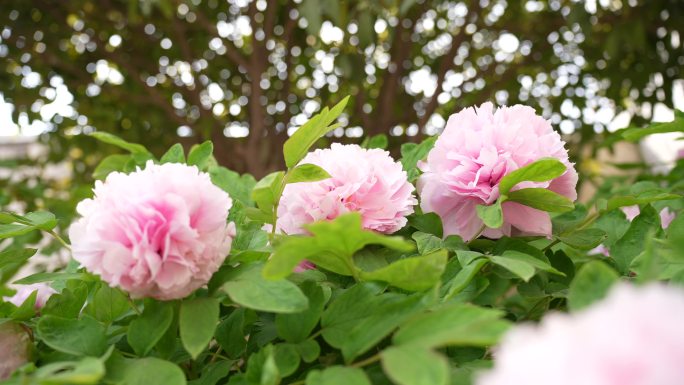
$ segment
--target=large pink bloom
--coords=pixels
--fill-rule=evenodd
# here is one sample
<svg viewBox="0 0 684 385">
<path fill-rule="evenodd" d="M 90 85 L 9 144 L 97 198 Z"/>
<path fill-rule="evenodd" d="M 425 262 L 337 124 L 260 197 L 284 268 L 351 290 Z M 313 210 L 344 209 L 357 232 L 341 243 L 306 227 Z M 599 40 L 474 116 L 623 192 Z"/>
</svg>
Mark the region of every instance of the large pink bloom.
<svg viewBox="0 0 684 385">
<path fill-rule="evenodd" d="M 117 286 L 137 297 L 151 297 L 164 300 L 182 298 L 206 283 L 228 255 L 235 232 L 234 223 L 227 224 L 227 216 L 233 202 L 226 193 L 211 183 L 208 174 L 200 172 L 196 167 L 179 164 L 156 165 L 149 161 L 145 168 L 129 174 L 111 173 L 104 182 L 96 181 L 94 198 L 82 201 L 77 208 L 81 218 L 71 226 L 69 234 L 72 242 L 73 256 L 89 271 L 99 275 L 112 286 Z"/>
<path fill-rule="evenodd" d="M 494 356 L 494 369 L 480 377 L 476 385 L 684 385 L 684 334 L 681 329 L 684 316 L 684 292 L 678 288 L 655 284 L 644 287 L 637 287 L 624 283 L 618 285 L 605 300 L 575 315 L 559 314 L 550 314 L 537 326 L 520 326 L 508 333 Z"/>
<path fill-rule="evenodd" d="M 402 228 L 407 222 L 405 217 L 413 212 L 413 207 L 417 202 L 413 195 L 414 188 L 407 180 L 407 175 L 399 163 L 394 161 L 387 152 L 377 149 L 364 149 L 357 145 L 344 145 L 336 143 L 329 149 L 320 149 L 309 153 L 299 164 L 311 163 L 321 167 L 330 174 L 331 178 L 315 182 L 307 182 L 288 184 L 285 188 L 278 207 L 277 230 L 289 234 L 300 234 L 305 232 L 302 226 L 319 220 L 331 219 L 348 212 L 359 212 L 362 216 L 362 223 L 365 228 L 384 233 L 392 233 Z"/>
<path fill-rule="evenodd" d="M 494 203 L 499 196 L 498 184 L 504 176 L 517 169 L 545 157 L 554 157 L 563 162 L 568 169 L 562 176 L 550 182 L 539 183 L 523 182 L 513 189 L 534 187 L 547 188 L 574 201 L 577 197 L 576 188 L 578 176 L 568 158 L 564 143 L 548 122 L 536 114 L 531 107 L 519 105 L 495 109 L 491 103 L 486 103 L 478 108 L 467 108 L 449 118 L 444 131 L 439 137 L 427 158 L 420 166 L 424 173 L 419 179 L 418 186 L 423 212 L 436 212 L 442 219 L 445 236 L 455 234 L 459 235 L 466 241 L 476 236 L 483 223 L 476 214 L 476 205 Z M 487 229 L 483 234 L 493 239 L 506 235 L 542 235 L 547 236 L 551 234 L 551 221 L 548 213 L 512 202 L 507 202 L 503 204 L 504 224 L 500 229 Z"/>
</svg>

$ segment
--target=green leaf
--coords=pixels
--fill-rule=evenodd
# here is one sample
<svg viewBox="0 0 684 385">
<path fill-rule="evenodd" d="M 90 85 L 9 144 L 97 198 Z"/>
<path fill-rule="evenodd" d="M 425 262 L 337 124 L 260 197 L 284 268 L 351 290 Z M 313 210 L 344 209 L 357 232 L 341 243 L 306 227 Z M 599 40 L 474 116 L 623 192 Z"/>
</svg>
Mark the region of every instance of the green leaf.
<svg viewBox="0 0 684 385">
<path fill-rule="evenodd" d="M 114 154 L 106 157 L 100 162 L 93 172 L 93 178 L 100 180 L 104 179 L 112 172 L 123 172 L 127 164 L 131 161 L 132 157 L 130 155 Z"/>
<path fill-rule="evenodd" d="M 457 273 L 455 277 L 448 282 L 443 289 L 444 295 L 444 301 L 448 300 L 463 291 L 468 286 L 475 276 L 488 262 L 488 260 L 483 258 L 478 258 L 465 266 Z"/>
<path fill-rule="evenodd" d="M 563 276 L 565 274 L 551 266 L 548 260 L 545 261 L 528 254 L 515 250 L 506 250 L 502 255 L 502 257 L 505 257 L 511 260 L 515 260 L 529 264 L 539 270 Z M 542 255 L 541 257 L 546 258 Z"/>
<path fill-rule="evenodd" d="M 372 313 L 361 319 L 357 319 L 353 321 L 353 325 L 345 336 L 340 348 L 344 359 L 346 363 L 350 363 L 357 357 L 366 352 L 390 334 L 400 325 L 423 309 L 424 305 L 421 301 L 422 297 L 417 295 L 410 296 L 396 295 L 382 295 L 378 297 L 381 301 L 372 309 Z M 329 342 L 324 331 L 323 337 Z"/>
<path fill-rule="evenodd" d="M 34 316 L 36 312 L 35 306 L 37 295 L 37 290 L 34 290 L 26 299 L 23 303 L 10 314 L 10 318 L 20 321 L 24 321 L 28 320 Z"/>
<path fill-rule="evenodd" d="M 329 173 L 322 168 L 316 165 L 307 163 L 298 165 L 287 173 L 286 183 L 312 182 L 327 179 L 331 177 Z"/>
<path fill-rule="evenodd" d="M 286 280 L 279 280 L 275 281 L 263 279 L 261 272 L 261 264 L 254 264 L 241 270 L 241 273 L 231 281 L 225 283 L 222 288 L 234 302 L 251 309 L 279 313 L 295 313 L 303 311 L 307 309 L 309 305 L 308 299 L 294 283 Z"/>
<path fill-rule="evenodd" d="M 37 383 L 42 384 L 56 385 L 60 384 L 69 385 L 77 384 L 81 385 L 98 384 L 100 380 L 105 374 L 105 366 L 101 359 L 90 357 L 85 357 L 79 361 L 56 362 L 41 366 L 34 374 Z"/>
<path fill-rule="evenodd" d="M 409 224 L 421 232 L 430 234 L 435 236 L 441 239 L 443 236 L 443 228 L 441 219 L 436 213 L 433 212 L 429 213 L 410 216 L 408 219 Z"/>
<path fill-rule="evenodd" d="M 606 207 L 604 211 L 610 211 L 621 207 L 637 205 L 642 205 L 658 201 L 678 199 L 682 197 L 681 195 L 660 192 L 658 191 L 648 191 L 636 196 L 632 195 L 626 196 L 614 196 L 608 199 Z"/>
<path fill-rule="evenodd" d="M 525 261 L 517 259 L 501 256 L 489 256 L 491 262 L 504 268 L 521 278 L 526 282 L 527 282 L 534 276 L 535 270 L 534 266 Z"/>
<path fill-rule="evenodd" d="M 404 170 L 408 172 L 416 168 L 418 161 L 423 160 L 428 154 L 433 147 L 438 137 L 437 136 L 433 136 L 426 139 L 419 144 L 413 143 L 406 143 L 402 145 L 400 150 L 402 157 L 400 160 Z"/>
<path fill-rule="evenodd" d="M 197 166 L 200 170 L 204 170 L 208 164 L 211 158 L 213 151 L 213 143 L 210 141 L 206 141 L 201 144 L 192 147 L 188 155 L 187 162 L 188 165 L 193 165 Z"/>
<path fill-rule="evenodd" d="M 684 118 L 677 116 L 672 122 L 668 122 L 652 124 L 644 128 L 633 128 L 627 129 L 622 132 L 622 137 L 629 141 L 635 142 L 646 136 L 659 133 L 678 132 L 684 131 Z"/>
<path fill-rule="evenodd" d="M 171 147 L 169 149 L 160 159 L 160 163 L 185 163 L 185 156 L 183 147 L 180 143 L 176 143 Z"/>
<path fill-rule="evenodd" d="M 37 229 L 33 226 L 29 226 L 18 224 L 0 224 L 0 239 L 15 237 L 28 233 Z"/>
<path fill-rule="evenodd" d="M 203 369 L 200 378 L 188 382 L 189 385 L 216 385 L 219 381 L 227 376 L 235 362 L 231 360 L 222 360 L 208 364 Z"/>
<path fill-rule="evenodd" d="M 434 235 L 417 231 L 412 234 L 412 238 L 416 241 L 416 245 L 419 253 L 424 254 L 437 250 L 443 247 L 443 242 L 441 238 Z"/>
<path fill-rule="evenodd" d="M 660 219 L 659 215 L 652 206 L 648 205 L 642 209 L 640 213 L 631 223 L 627 231 L 611 248 L 611 256 L 615 261 L 618 268 L 621 273 L 626 274 L 633 259 L 643 251 L 646 237 L 652 229 L 659 227 Z"/>
<path fill-rule="evenodd" d="M 375 149 L 373 148 L 382 149 L 387 149 L 389 143 L 388 138 L 386 134 L 380 134 L 370 137 L 366 137 L 360 146 L 367 149 Z"/>
<path fill-rule="evenodd" d="M 570 233 L 566 235 L 559 235 L 558 238 L 561 242 L 581 250 L 590 250 L 604 242 L 608 236 L 605 231 L 595 228 L 589 229 L 581 229 Z"/>
<path fill-rule="evenodd" d="M 575 311 L 582 309 L 605 297 L 612 285 L 619 280 L 619 275 L 611 268 L 602 261 L 592 261 L 582 266 L 578 271 L 573 281 L 571 282 L 568 295 L 568 306 L 570 310 Z"/>
<path fill-rule="evenodd" d="M 215 337 L 218 343 L 222 346 L 228 357 L 238 359 L 243 353 L 247 344 L 245 337 L 245 315 L 246 309 L 242 308 L 236 309 L 218 325 L 215 333 Z"/>
<path fill-rule="evenodd" d="M 129 305 L 127 296 L 120 289 L 112 288 L 105 283 L 101 283 L 95 292 L 91 301 L 86 308 L 86 311 L 96 319 L 101 322 L 106 323 L 111 323 L 129 310 Z"/>
<path fill-rule="evenodd" d="M 361 215 L 356 212 L 342 215 L 331 221 L 322 221 L 305 226 L 312 236 L 291 236 L 285 237 L 275 243 L 273 255 L 264 268 L 264 276 L 269 279 L 279 279 L 288 276 L 299 263 L 306 259 L 323 268 L 339 274 L 348 276 L 358 274 L 358 270 L 353 263 L 353 254 L 370 244 L 377 244 L 400 251 L 413 251 L 413 244 L 399 237 L 385 236 L 372 231 L 363 229 L 361 223 Z"/>
<path fill-rule="evenodd" d="M 273 208 L 275 204 L 279 199 L 281 192 L 284 176 L 284 172 L 280 171 L 269 174 L 257 182 L 254 187 L 251 194 L 251 198 L 255 202 L 262 212 L 266 213 L 270 216 L 273 212 Z"/>
<path fill-rule="evenodd" d="M 301 360 L 299 354 L 295 345 L 291 344 L 278 344 L 274 346 L 273 355 L 280 377 L 286 377 L 292 375 L 298 368 Z"/>
<path fill-rule="evenodd" d="M 181 341 L 184 347 L 194 360 L 199 356 L 199 355 L 207 346 L 213 337 L 219 318 L 219 301 L 214 298 L 206 297 L 204 298 L 186 299 L 181 302 L 179 316 L 179 324 Z"/>
<path fill-rule="evenodd" d="M 389 378 L 397 385 L 449 385 L 450 371 L 449 364 L 446 358 L 440 354 L 427 350 L 417 349 L 407 346 L 402 346 L 398 347 L 391 347 L 383 351 L 381 355 L 383 369 Z"/>
<path fill-rule="evenodd" d="M 331 109 L 325 108 L 318 114 L 314 116 L 307 122 L 294 132 L 294 134 L 284 143 L 283 150 L 286 166 L 292 168 L 303 159 L 315 142 L 336 126 L 329 126 L 343 111 L 350 97 L 348 96 Z"/>
<path fill-rule="evenodd" d="M 150 154 L 148 150 L 143 146 L 139 144 L 130 143 L 116 136 L 109 133 L 105 132 L 98 131 L 91 134 L 91 136 L 104 143 L 111 144 L 128 151 L 133 154 Z"/>
<path fill-rule="evenodd" d="M 306 339 L 297 345 L 297 350 L 300 356 L 305 363 L 310 363 L 316 360 L 320 355 L 321 348 L 319 344 L 313 339 Z"/>
<path fill-rule="evenodd" d="M 267 345 L 256 353 L 251 355 L 248 360 L 245 376 L 248 384 L 272 385 L 276 385 L 280 383 L 281 377 L 274 355 L 274 349 L 272 345 Z"/>
<path fill-rule="evenodd" d="M 41 314 L 49 314 L 66 318 L 76 318 L 80 314 L 84 304 L 88 295 L 89 288 L 86 283 L 72 280 L 72 281 L 67 281 L 67 287 L 61 291 L 61 293 L 50 296 L 46 304 L 41 310 Z M 76 284 L 69 285 L 73 282 Z"/>
<path fill-rule="evenodd" d="M 508 195 L 509 191 L 519 183 L 524 181 L 543 182 L 549 181 L 562 175 L 566 171 L 566 167 L 560 160 L 553 158 L 543 158 L 513 171 L 502 178 L 499 183 L 499 191 L 500 195 Z"/>
<path fill-rule="evenodd" d="M 304 341 L 311 333 L 317 324 L 322 314 L 326 299 L 322 288 L 312 281 L 308 281 L 303 284 L 302 289 L 303 293 L 307 296 L 309 303 L 308 309 L 302 312 L 291 314 L 277 314 L 275 320 L 277 330 L 280 337 L 289 342 L 298 343 Z"/>
<path fill-rule="evenodd" d="M 32 225 L 41 230 L 48 231 L 52 230 L 57 225 L 57 221 L 54 214 L 44 211 L 39 211 L 35 212 L 26 213 L 25 217 Z"/>
<path fill-rule="evenodd" d="M 146 356 L 164 335 L 172 323 L 174 314 L 173 308 L 171 304 L 167 302 L 148 300 L 141 315 L 130 323 L 127 336 L 128 343 L 139 356 Z"/>
<path fill-rule="evenodd" d="M 368 280 L 376 280 L 386 282 L 393 286 L 410 291 L 423 291 L 431 288 L 439 281 L 447 263 L 448 252 L 444 249 L 440 249 L 429 254 L 413 257 L 401 259 L 387 266 L 371 272 L 361 272 L 361 278 Z"/>
<path fill-rule="evenodd" d="M 308 385 L 371 385 L 370 380 L 362 369 L 342 366 L 331 366 L 321 370 L 313 370 L 308 373 L 305 384 Z"/>
<path fill-rule="evenodd" d="M 241 176 L 237 173 L 224 167 L 216 166 L 209 169 L 209 173 L 213 184 L 217 186 L 228 193 L 232 199 L 242 202 L 243 205 L 248 206 L 252 206 L 253 204 L 251 193 L 256 184 L 254 177 L 248 174 L 244 174 Z"/>
<path fill-rule="evenodd" d="M 334 299 L 324 312 L 321 319 L 322 334 L 324 338 L 331 346 L 339 348 L 345 340 L 350 330 L 355 326 L 358 321 L 367 317 L 371 314 L 380 306 L 386 296 L 378 296 L 383 288 L 381 285 L 365 282 L 367 283 L 359 283 L 345 290 Z"/>
<path fill-rule="evenodd" d="M 476 209 L 478 217 L 482 220 L 487 227 L 492 228 L 500 228 L 503 224 L 503 213 L 501 205 L 501 200 L 497 200 L 494 204 L 485 206 L 486 205 L 477 205 Z"/>
<path fill-rule="evenodd" d="M 497 310 L 479 307 L 469 304 L 458 304 L 445 305 L 431 312 L 422 314 L 414 317 L 400 328 L 393 338 L 394 345 L 404 345 L 419 346 L 425 348 L 435 348 L 447 346 L 488 346 L 496 344 L 510 326 L 510 322 L 502 319 L 504 312 Z"/>
<path fill-rule="evenodd" d="M 508 196 L 507 201 L 512 201 L 540 210 L 548 212 L 568 212 L 574 210 L 574 205 L 572 201 L 566 197 L 544 188 L 527 188 L 508 192 Z"/>
<path fill-rule="evenodd" d="M 120 384 L 133 385 L 182 385 L 186 384 L 185 374 L 178 366 L 168 361 L 151 357 L 134 360 L 127 360 L 125 368 L 123 372 L 123 378 Z"/>
<path fill-rule="evenodd" d="M 7 212 L 2 213 L 3 217 L 0 226 L 0 239 L 19 236 L 35 230 L 40 230 L 49 231 L 56 227 L 57 223 L 55 216 L 51 213 L 45 211 L 29 212 L 24 216 Z"/>
<path fill-rule="evenodd" d="M 107 346 L 106 331 L 105 327 L 90 316 L 84 316 L 80 319 L 68 319 L 50 315 L 44 315 L 39 320 L 37 324 L 36 330 L 42 341 L 52 348 L 61 352 L 74 355 L 99 356 L 105 352 Z"/>
<path fill-rule="evenodd" d="M 11 248 L 0 252 L 0 284 L 3 284 L 13 277 L 16 273 L 28 260 L 32 256 L 36 253 L 37 249 L 15 249 Z"/>
<path fill-rule="evenodd" d="M 25 285 L 43 282 L 61 281 L 72 280 L 93 281 L 94 277 L 86 273 L 76 273 L 56 272 L 53 273 L 36 273 L 23 278 L 13 282 L 15 284 Z"/>
</svg>

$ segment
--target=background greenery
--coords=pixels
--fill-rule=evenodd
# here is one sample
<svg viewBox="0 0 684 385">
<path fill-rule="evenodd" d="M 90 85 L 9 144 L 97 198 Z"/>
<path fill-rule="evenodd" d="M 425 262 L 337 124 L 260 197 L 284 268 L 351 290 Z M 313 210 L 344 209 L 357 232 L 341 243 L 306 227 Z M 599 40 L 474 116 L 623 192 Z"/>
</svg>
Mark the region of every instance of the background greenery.
<svg viewBox="0 0 684 385">
<path fill-rule="evenodd" d="M 283 167 L 281 149 L 289 130 L 300 125 L 323 103 L 332 104 L 349 94 L 353 97 L 342 119 L 342 127 L 333 133 L 337 140 L 359 142 L 362 135 L 391 134 L 389 146 L 398 156 L 398 145 L 439 131 L 448 115 L 464 107 L 490 100 L 502 104 L 528 103 L 566 132 L 577 131 L 569 141 L 575 161 L 583 146 L 593 146 L 614 114 L 628 110 L 637 126 L 650 119 L 656 102 L 672 106 L 672 85 L 681 75 L 684 58 L 680 35 L 684 19 L 684 4 L 676 0 L 607 1 L 389 0 L 336 1 L 226 0 L 107 0 L 95 1 L 7 0 L 0 5 L 0 89 L 6 102 L 14 104 L 13 120 L 44 121 L 49 132 L 41 140 L 49 144 L 51 159 L 71 159 L 77 180 L 87 176 L 103 155 L 113 151 L 80 134 L 99 129 L 145 145 L 157 156 L 179 139 L 186 147 L 212 138 L 218 162 L 236 171 L 253 173 L 257 178 Z"/>
</svg>

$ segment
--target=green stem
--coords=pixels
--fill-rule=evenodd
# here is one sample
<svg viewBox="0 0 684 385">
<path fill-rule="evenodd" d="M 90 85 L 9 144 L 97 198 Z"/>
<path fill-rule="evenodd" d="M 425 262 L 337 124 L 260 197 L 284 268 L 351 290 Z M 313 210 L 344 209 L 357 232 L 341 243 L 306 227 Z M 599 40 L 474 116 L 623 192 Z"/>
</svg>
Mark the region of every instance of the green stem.
<svg viewBox="0 0 684 385">
<path fill-rule="evenodd" d="M 475 240 L 486 230 L 487 226 L 483 223 L 481 227 L 473 238 L 466 242 L 464 243 L 468 244 Z"/>
<path fill-rule="evenodd" d="M 273 210 L 271 235 L 270 233 L 271 242 L 274 238 L 276 233 L 277 215 L 280 200 L 285 187 L 287 178 L 290 170 L 288 169 L 284 175 L 278 187 L 278 193 L 274 203 Z"/>
<path fill-rule="evenodd" d="M 214 353 L 210 361 L 210 363 L 211 363 L 215 362 L 218 357 L 220 357 L 220 352 L 222 351 L 222 347 L 220 345 L 217 350 Z"/>
<path fill-rule="evenodd" d="M 53 230 L 52 230 L 45 231 L 52 236 L 58 241 L 67 249 L 71 252 L 71 248 L 69 244 L 62 238 Z"/>
<path fill-rule="evenodd" d="M 133 300 L 129 295 L 128 297 L 128 301 L 131 306 L 131 307 L 138 316 L 142 315 L 142 314 L 135 304 Z"/>
<path fill-rule="evenodd" d="M 356 368 L 363 367 L 369 365 L 378 361 L 381 359 L 380 353 L 378 353 L 366 359 L 365 359 L 352 364 L 349 366 Z"/>
<path fill-rule="evenodd" d="M 313 340 L 315 339 L 322 334 L 323 330 L 324 329 L 321 329 L 319 330 L 310 336 L 309 335 L 308 339 Z"/>
<path fill-rule="evenodd" d="M 560 240 L 556 238 L 543 249 L 542 248 L 542 252 L 545 252 L 550 249 L 554 246 L 560 242 Z"/>
</svg>

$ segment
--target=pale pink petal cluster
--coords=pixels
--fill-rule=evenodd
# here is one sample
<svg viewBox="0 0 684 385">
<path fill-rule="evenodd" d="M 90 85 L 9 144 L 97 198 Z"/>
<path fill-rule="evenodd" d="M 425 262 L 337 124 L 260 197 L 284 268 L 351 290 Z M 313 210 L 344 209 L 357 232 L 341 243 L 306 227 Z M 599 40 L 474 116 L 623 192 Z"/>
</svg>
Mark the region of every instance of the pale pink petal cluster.
<svg viewBox="0 0 684 385">
<path fill-rule="evenodd" d="M 77 210 L 82 217 L 72 225 L 69 232 L 74 258 L 89 271 L 99 275 L 113 287 L 119 287 L 136 297 L 150 297 L 165 300 L 185 297 L 196 289 L 206 284 L 228 255 L 235 232 L 234 224 L 226 221 L 233 202 L 227 194 L 212 183 L 208 174 L 199 171 L 197 167 L 180 164 L 155 165 L 150 160 L 144 169 L 127 174 L 117 172 L 109 174 L 104 182 L 97 181 L 94 189 L 95 197 L 79 203 Z"/>
<path fill-rule="evenodd" d="M 661 226 L 663 229 L 667 229 L 672 221 L 676 218 L 676 214 L 666 207 L 661 210 L 659 214 L 661 222 Z M 626 218 L 631 222 L 640 214 L 640 209 L 638 205 L 633 205 L 620 208 L 625 214 Z"/>
<path fill-rule="evenodd" d="M 520 326 L 508 333 L 494 355 L 494 368 L 479 377 L 476 385 L 684 385 L 684 334 L 681 329 L 684 316 L 684 292 L 678 288 L 655 284 L 644 287 L 637 287 L 624 283 L 618 285 L 606 299 L 581 312 L 572 315 L 562 314 L 550 314 L 537 326 Z"/>
<path fill-rule="evenodd" d="M 507 174 L 542 158 L 553 157 L 563 162 L 568 168 L 563 175 L 549 182 L 523 182 L 513 189 L 536 187 L 549 189 L 574 201 L 577 197 L 576 187 L 578 175 L 568 158 L 568 154 L 558 133 L 554 131 L 549 122 L 536 114 L 531 107 L 519 105 L 495 109 L 491 103 L 486 103 L 476 108 L 467 108 L 450 117 L 443 132 L 437 140 L 426 161 L 420 164 L 423 173 L 418 182 L 418 190 L 421 197 L 421 207 L 424 212 L 435 212 L 442 218 L 445 236 L 455 234 L 468 241 L 476 236 L 483 224 L 476 212 L 476 206 L 495 202 L 499 196 L 499 182 Z M 504 224 L 500 229 L 486 229 L 484 235 L 494 239 L 505 235 L 536 235 L 549 236 L 551 232 L 551 221 L 548 213 L 512 202 L 507 202 L 503 204 Z"/>
<path fill-rule="evenodd" d="M 663 230 L 667 229 L 671 223 L 676 217 L 676 213 L 672 211 L 667 207 L 664 207 L 659 213 L 661 224 Z M 627 220 L 631 222 L 640 214 L 640 209 L 638 205 L 634 205 L 622 207 L 621 209 L 625 215 Z M 600 254 L 607 257 L 610 256 L 610 249 L 603 244 L 602 244 L 593 249 L 589 250 L 588 254 L 593 255 Z"/>
<path fill-rule="evenodd" d="M 407 222 L 406 216 L 411 214 L 417 201 L 413 195 L 414 188 L 407 180 L 407 175 L 400 164 L 392 159 L 387 151 L 376 149 L 364 149 L 357 145 L 344 145 L 335 143 L 328 149 L 318 149 L 308 154 L 299 164 L 315 164 L 329 173 L 331 178 L 319 181 L 288 184 L 285 188 L 278 207 L 277 231 L 289 234 L 300 234 L 305 233 L 304 225 L 321 220 L 329 220 L 349 212 L 359 212 L 362 217 L 362 223 L 364 228 L 384 233 L 392 233 L 402 228 Z"/>
<path fill-rule="evenodd" d="M 22 285 L 15 285 L 16 292 L 13 296 L 2 298 L 6 301 L 12 303 L 16 306 L 21 306 L 30 295 L 34 292 L 36 292 L 36 299 L 34 307 L 38 309 L 42 308 L 52 294 L 56 293 L 55 290 L 45 283 L 34 283 L 36 284 Z"/>
</svg>

